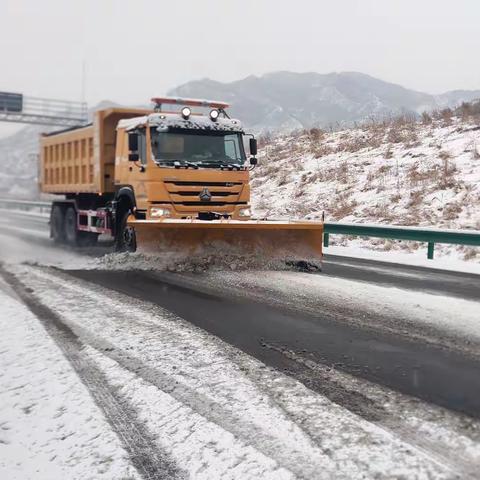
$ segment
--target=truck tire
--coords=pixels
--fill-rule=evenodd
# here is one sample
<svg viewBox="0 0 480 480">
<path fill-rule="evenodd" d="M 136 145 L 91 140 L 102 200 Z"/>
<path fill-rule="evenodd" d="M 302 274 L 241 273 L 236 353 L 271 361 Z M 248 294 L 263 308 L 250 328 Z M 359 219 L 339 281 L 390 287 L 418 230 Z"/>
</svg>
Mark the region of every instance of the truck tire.
<svg viewBox="0 0 480 480">
<path fill-rule="evenodd" d="M 131 213 L 132 212 L 128 211 L 123 214 L 119 223 L 119 227 L 117 231 L 115 246 L 116 252 L 135 252 L 137 247 L 136 242 L 136 238 L 135 231 L 133 227 L 127 225 L 127 220 Z"/>
<path fill-rule="evenodd" d="M 54 241 L 56 243 L 63 243 L 65 240 L 65 229 L 64 225 L 65 223 L 64 208 L 60 205 L 56 205 L 54 204 L 51 209 L 50 224 L 50 236 Z"/>
<path fill-rule="evenodd" d="M 66 211 L 65 216 L 64 224 L 65 238 L 67 244 L 74 246 L 78 245 L 79 236 L 79 232 L 77 228 L 77 214 L 75 209 L 73 206 L 69 206 Z"/>
</svg>

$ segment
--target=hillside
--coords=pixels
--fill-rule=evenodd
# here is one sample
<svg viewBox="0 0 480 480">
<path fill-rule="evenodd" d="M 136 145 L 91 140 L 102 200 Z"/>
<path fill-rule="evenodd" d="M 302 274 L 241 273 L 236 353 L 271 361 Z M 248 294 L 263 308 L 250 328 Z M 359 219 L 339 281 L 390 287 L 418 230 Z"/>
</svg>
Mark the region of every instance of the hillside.
<svg viewBox="0 0 480 480">
<path fill-rule="evenodd" d="M 287 135 L 281 135 L 263 140 L 261 164 L 253 173 L 253 206 L 256 214 L 263 217 L 302 218 L 321 218 L 323 211 L 327 220 L 336 221 L 390 224 L 480 230 L 480 118 L 473 116 L 453 116 L 447 111 L 433 119 L 426 115 L 424 122 L 416 122 L 406 118 L 386 123 L 377 123 L 366 127 L 330 133 L 315 129 Z M 414 243 L 377 240 L 366 240 L 359 243 L 382 249 L 400 248 L 409 249 L 425 247 Z M 462 258 L 480 258 L 478 248 L 442 246 L 440 251 L 454 253 Z"/>
<path fill-rule="evenodd" d="M 361 122 L 372 117 L 379 118 L 395 116 L 405 112 L 420 112 L 456 105 L 462 102 L 480 98 L 480 90 L 472 91 L 455 90 L 438 96 L 414 91 L 358 72 L 349 72 L 322 74 L 314 73 L 273 72 L 260 77 L 250 76 L 244 79 L 227 83 L 206 79 L 189 82 L 170 91 L 169 94 L 183 97 L 216 98 L 230 102 L 232 106 L 232 114 L 242 120 L 246 126 L 258 131 L 273 130 L 289 131 L 298 128 L 351 126 L 354 122 Z"/>
</svg>

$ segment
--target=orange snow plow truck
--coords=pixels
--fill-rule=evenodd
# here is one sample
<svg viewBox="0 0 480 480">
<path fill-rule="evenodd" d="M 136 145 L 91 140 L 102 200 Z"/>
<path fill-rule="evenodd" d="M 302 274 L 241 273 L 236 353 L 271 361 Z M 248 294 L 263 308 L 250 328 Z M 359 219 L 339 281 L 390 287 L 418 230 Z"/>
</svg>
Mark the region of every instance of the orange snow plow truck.
<svg viewBox="0 0 480 480">
<path fill-rule="evenodd" d="M 50 222 L 51 236 L 55 242 L 77 245 L 93 245 L 100 234 L 112 235 L 118 251 L 153 250 L 159 254 L 181 253 L 186 256 L 207 251 L 216 256 L 230 254 L 250 255 L 281 261 L 304 268 L 318 267 L 322 259 L 322 222 L 258 220 L 251 218 L 249 172 L 256 165 L 257 142 L 253 136 L 245 133 L 240 122 L 227 115 L 228 104 L 222 102 L 171 98 L 153 98 L 154 109 L 111 108 L 95 111 L 93 124 L 41 135 L 41 192 L 58 195 L 62 198 L 52 203 Z"/>
</svg>

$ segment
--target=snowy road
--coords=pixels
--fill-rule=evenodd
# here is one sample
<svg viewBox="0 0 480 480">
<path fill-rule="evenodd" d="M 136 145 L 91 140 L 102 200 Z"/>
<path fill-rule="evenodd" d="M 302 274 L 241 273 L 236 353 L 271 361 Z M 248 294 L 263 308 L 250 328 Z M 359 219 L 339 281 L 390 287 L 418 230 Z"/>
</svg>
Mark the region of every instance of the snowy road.
<svg viewBox="0 0 480 480">
<path fill-rule="evenodd" d="M 3 478 L 411 478 L 476 478 L 480 461 L 480 346 L 479 284 L 477 276 L 342 258 L 328 259 L 321 275 L 280 272 L 216 272 L 196 274 L 136 270 L 134 261 L 127 271 L 107 268 L 95 258 L 109 251 L 109 244 L 83 251 L 53 248 L 47 237 L 45 220 L 26 215 L 12 228 L 10 213 L 0 220 L 0 262 L 4 263 L 0 292 L 0 317 L 5 335 L 0 351 L 3 374 L 0 402 L 11 407 L 2 411 L 0 438 L 0 472 Z M 73 445 L 56 445 L 65 425 L 49 415 L 43 422 L 23 409 L 34 403 L 37 412 L 47 409 L 49 388 L 62 402 L 82 454 L 72 456 Z M 64 367 L 47 367 L 38 381 L 49 387 L 37 397 L 25 372 L 47 355 Z M 68 369 L 68 387 L 83 392 L 79 404 L 70 399 L 66 390 L 55 387 Z M 53 434 L 38 442 L 25 432 L 33 425 L 40 437 L 42 429 Z M 99 436 L 94 441 L 81 416 L 88 416 Z"/>
</svg>

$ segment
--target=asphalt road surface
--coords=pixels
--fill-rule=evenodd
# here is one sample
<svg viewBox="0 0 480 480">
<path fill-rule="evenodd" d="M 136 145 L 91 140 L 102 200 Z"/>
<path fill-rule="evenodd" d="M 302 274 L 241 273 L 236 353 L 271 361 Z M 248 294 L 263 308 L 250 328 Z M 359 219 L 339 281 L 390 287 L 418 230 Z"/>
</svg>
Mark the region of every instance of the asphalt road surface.
<svg viewBox="0 0 480 480">
<path fill-rule="evenodd" d="M 121 292 L 126 295 L 159 305 L 272 366 L 296 377 L 312 388 L 368 418 L 382 415 L 381 409 L 372 409 L 364 403 L 360 392 L 347 392 L 326 381 L 319 382 L 305 366 L 305 362 L 310 361 L 329 367 L 333 366 L 339 370 L 449 409 L 465 413 L 472 417 L 480 417 L 480 363 L 477 359 L 456 350 L 401 337 L 390 332 L 366 329 L 347 323 L 338 322 L 335 313 L 324 310 L 315 314 L 303 310 L 301 304 L 283 308 L 246 297 L 236 298 L 223 291 L 206 291 L 200 277 L 196 276 L 196 282 L 183 282 L 182 276 L 140 271 L 119 271 L 68 269 L 69 275 Z M 322 276 L 326 277 L 341 278 L 360 282 L 476 301 L 480 300 L 480 283 L 476 275 L 326 255 Z M 111 244 L 107 242 L 95 248 L 72 252 L 68 249 L 54 246 L 48 238 L 47 219 L 28 215 L 17 216 L 5 211 L 1 221 L 2 235 L 18 238 L 34 247 L 25 254 L 25 260 L 29 261 L 32 252 L 48 251 L 50 255 L 58 249 L 67 254 L 98 256 L 111 251 Z"/>
</svg>

